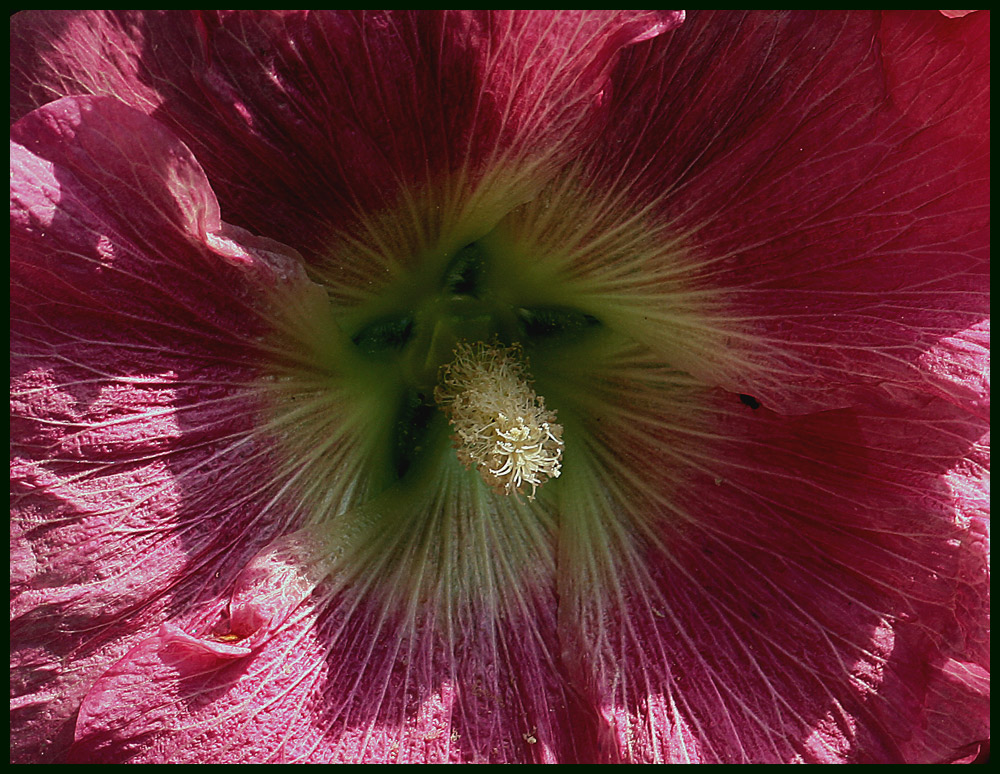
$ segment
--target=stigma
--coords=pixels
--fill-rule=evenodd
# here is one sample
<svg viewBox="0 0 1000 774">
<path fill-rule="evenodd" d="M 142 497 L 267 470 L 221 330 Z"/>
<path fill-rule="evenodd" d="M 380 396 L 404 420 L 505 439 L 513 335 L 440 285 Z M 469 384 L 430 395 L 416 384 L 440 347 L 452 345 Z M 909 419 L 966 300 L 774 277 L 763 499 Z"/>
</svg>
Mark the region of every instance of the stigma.
<svg viewBox="0 0 1000 774">
<path fill-rule="evenodd" d="M 453 361 L 443 367 L 434 395 L 436 401 L 447 416 L 454 430 L 452 438 L 459 460 L 468 468 L 475 467 L 487 485 L 499 493 L 515 496 L 525 492 L 529 500 L 534 499 L 537 487 L 561 474 L 562 430 L 553 411 L 546 409 L 543 398 L 535 394 L 526 375 L 520 348 L 496 344 L 460 342 L 456 347 Z"/>
</svg>

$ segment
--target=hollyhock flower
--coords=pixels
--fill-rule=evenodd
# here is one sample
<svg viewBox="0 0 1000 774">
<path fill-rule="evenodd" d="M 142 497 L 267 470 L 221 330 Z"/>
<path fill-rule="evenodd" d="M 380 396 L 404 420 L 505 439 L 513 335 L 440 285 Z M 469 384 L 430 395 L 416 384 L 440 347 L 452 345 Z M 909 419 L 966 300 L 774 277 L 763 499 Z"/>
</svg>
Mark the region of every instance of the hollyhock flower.
<svg viewBox="0 0 1000 774">
<path fill-rule="evenodd" d="M 988 735 L 988 14 L 891 13 L 467 12 L 130 13 L 26 12 L 11 20 L 12 759 L 19 762 L 600 762 L 949 761 L 973 758 Z"/>
</svg>

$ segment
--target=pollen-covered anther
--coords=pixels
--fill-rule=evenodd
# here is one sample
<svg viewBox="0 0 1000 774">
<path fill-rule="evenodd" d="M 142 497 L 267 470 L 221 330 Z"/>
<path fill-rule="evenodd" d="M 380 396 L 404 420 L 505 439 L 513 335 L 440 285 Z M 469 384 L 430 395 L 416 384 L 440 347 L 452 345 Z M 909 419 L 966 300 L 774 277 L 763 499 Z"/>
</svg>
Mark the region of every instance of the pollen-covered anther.
<svg viewBox="0 0 1000 774">
<path fill-rule="evenodd" d="M 463 342 L 456 347 L 454 360 L 443 368 L 434 396 L 454 428 L 453 440 L 459 460 L 468 467 L 476 466 L 486 484 L 505 495 L 518 494 L 530 485 L 529 499 L 533 499 L 538 486 L 561 473 L 562 428 L 556 421 L 555 413 L 545 408 L 544 399 L 534 393 L 525 374 L 520 349 L 479 342 L 474 344 Z"/>
</svg>

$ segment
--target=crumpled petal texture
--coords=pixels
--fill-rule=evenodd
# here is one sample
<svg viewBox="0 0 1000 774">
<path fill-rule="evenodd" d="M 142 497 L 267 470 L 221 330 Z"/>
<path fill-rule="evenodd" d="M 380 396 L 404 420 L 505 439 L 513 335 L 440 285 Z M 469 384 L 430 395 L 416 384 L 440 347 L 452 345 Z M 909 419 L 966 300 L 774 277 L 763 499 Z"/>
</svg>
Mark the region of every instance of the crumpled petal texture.
<svg viewBox="0 0 1000 774">
<path fill-rule="evenodd" d="M 168 624 L 98 679 L 81 706 L 73 761 L 190 762 L 221 760 L 232 762 L 293 762 L 548 761 L 587 758 L 582 733 L 595 725 L 571 705 L 551 657 L 557 649 L 552 601 L 546 596 L 527 606 L 530 618 L 500 620 L 471 609 L 456 616 L 445 638 L 433 612 L 390 614 L 362 583 L 358 588 L 338 594 L 322 588 L 284 624 L 254 645 L 193 637 Z"/>
<path fill-rule="evenodd" d="M 941 13 L 417 12 L 59 12 L 22 12 L 11 25 L 12 762 L 938 762 L 970 759 L 989 736 L 989 13 Z M 268 361 L 298 355 L 285 323 L 319 318 L 376 290 L 438 237 L 477 239 L 499 224 L 534 224 L 537 255 L 582 304 L 606 312 L 609 346 L 590 360 L 562 362 L 560 400 L 581 421 L 568 428 L 563 477 L 534 504 L 495 500 L 468 482 L 456 461 L 442 467 L 442 487 L 405 506 L 352 501 L 365 487 L 346 471 L 337 523 L 389 524 L 389 535 L 364 543 L 362 527 L 332 547 L 330 529 L 297 495 L 303 483 L 279 453 L 262 394 Z M 602 218 L 581 217 L 561 197 L 572 191 Z M 373 224 L 399 216 L 398 232 L 379 235 Z M 670 249 L 628 251 L 663 237 Z"/>
<path fill-rule="evenodd" d="M 68 98 L 31 114 L 13 127 L 11 148 L 12 485 L 13 598 L 11 628 L 16 660 L 14 722 L 22 728 L 12 749 L 30 749 L 45 758 L 48 745 L 65 746 L 65 732 L 52 729 L 72 717 L 84 689 L 143 631 L 165 616 L 190 616 L 196 599 L 204 602 L 226 586 L 218 562 L 223 555 L 251 556 L 255 548 L 243 539 L 268 495 L 269 483 L 244 488 L 240 480 L 268 456 L 268 449 L 255 439 L 253 381 L 255 338 L 267 329 L 266 304 L 279 287 L 309 286 L 288 248 L 221 226 L 215 199 L 199 165 L 179 140 L 149 118 L 109 98 Z M 280 513 L 272 513 L 255 540 L 282 528 Z"/>
</svg>

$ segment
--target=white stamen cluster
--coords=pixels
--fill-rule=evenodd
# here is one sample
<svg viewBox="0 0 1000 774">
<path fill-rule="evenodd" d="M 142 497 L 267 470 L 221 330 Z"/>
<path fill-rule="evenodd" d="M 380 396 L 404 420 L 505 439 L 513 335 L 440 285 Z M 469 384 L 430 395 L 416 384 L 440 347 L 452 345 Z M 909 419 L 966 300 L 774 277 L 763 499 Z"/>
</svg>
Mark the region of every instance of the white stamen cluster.
<svg viewBox="0 0 1000 774">
<path fill-rule="evenodd" d="M 523 369 L 520 350 L 480 342 L 473 344 L 462 342 L 456 348 L 453 362 L 444 367 L 434 397 L 448 417 L 455 431 L 452 438 L 460 461 L 467 467 L 476 466 L 486 483 L 499 493 L 508 495 L 521 492 L 523 487 L 530 485 L 529 499 L 533 499 L 538 486 L 561 473 L 562 427 L 555 423 L 556 415 L 545 408 L 544 399 L 534 393 Z"/>
</svg>

